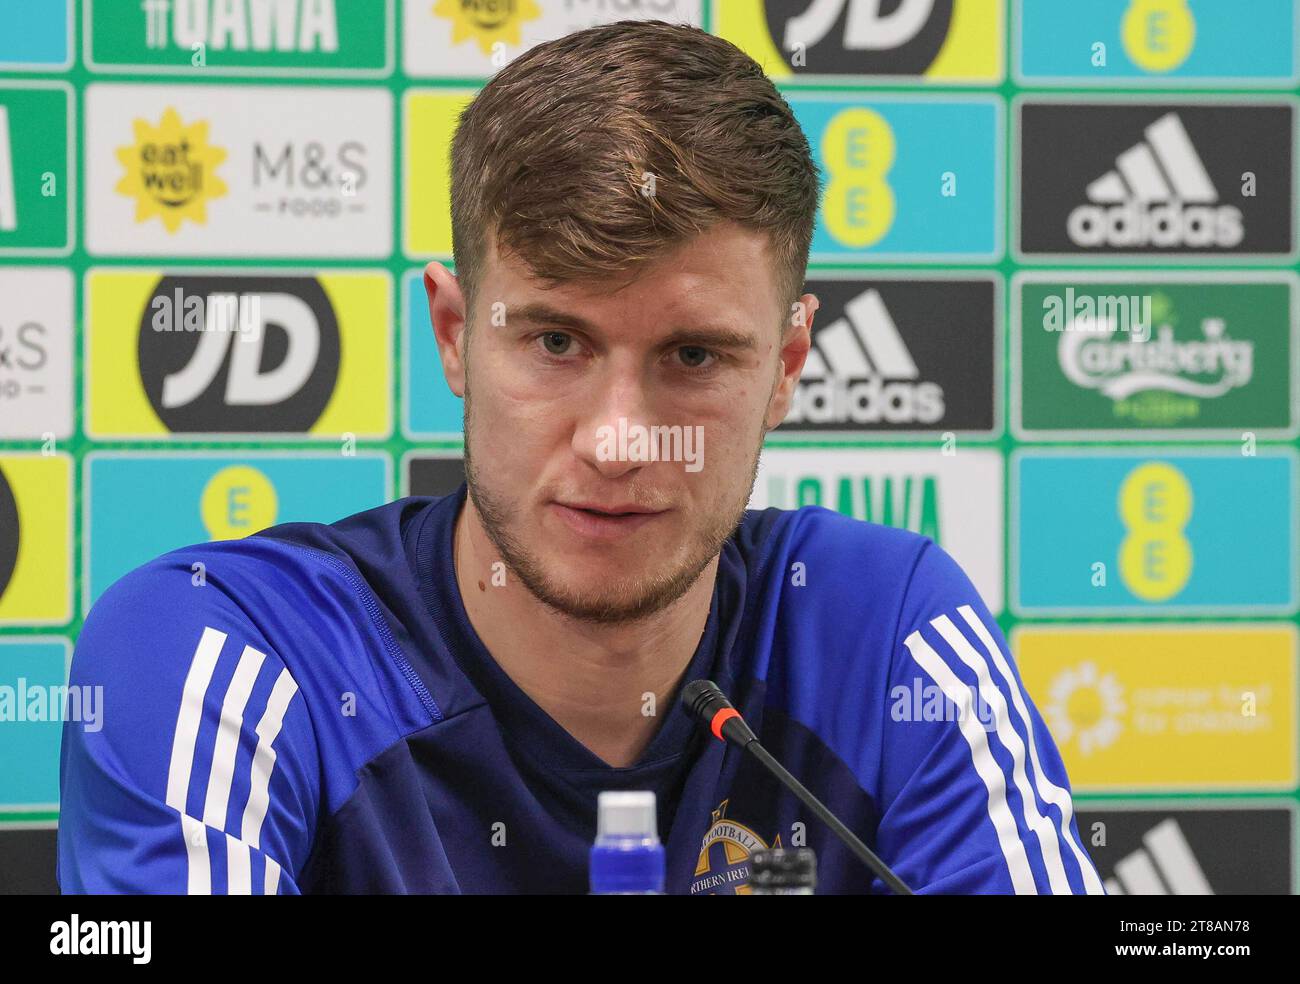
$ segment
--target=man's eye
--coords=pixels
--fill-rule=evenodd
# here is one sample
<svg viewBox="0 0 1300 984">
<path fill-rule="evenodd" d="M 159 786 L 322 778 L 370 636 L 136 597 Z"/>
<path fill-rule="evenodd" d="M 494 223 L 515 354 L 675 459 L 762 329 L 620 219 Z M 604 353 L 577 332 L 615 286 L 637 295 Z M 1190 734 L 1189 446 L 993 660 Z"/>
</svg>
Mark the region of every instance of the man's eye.
<svg viewBox="0 0 1300 984">
<path fill-rule="evenodd" d="M 566 354 L 573 337 L 565 332 L 555 331 L 549 331 L 540 336 L 543 346 L 548 354 L 558 356 Z"/>
<path fill-rule="evenodd" d="M 678 352 L 686 368 L 696 369 L 705 367 L 709 359 L 713 357 L 713 353 L 708 349 L 698 346 L 683 346 Z"/>
</svg>

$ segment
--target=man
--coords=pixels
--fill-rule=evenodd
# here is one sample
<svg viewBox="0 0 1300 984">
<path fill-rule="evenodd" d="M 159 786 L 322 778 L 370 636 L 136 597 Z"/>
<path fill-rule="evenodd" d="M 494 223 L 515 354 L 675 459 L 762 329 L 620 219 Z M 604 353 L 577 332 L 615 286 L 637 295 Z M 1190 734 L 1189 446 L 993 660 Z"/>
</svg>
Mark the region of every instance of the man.
<svg viewBox="0 0 1300 984">
<path fill-rule="evenodd" d="M 804 134 L 760 67 L 728 43 L 687 27 L 631 21 L 578 33 L 533 49 L 502 70 L 462 116 L 452 152 L 455 275 L 433 262 L 424 275 L 445 377 L 465 405 L 466 484 L 450 497 L 406 499 L 330 525 L 288 524 L 246 539 L 179 549 L 126 576 L 97 603 L 78 642 L 71 682 L 106 687 L 103 730 L 66 729 L 58 874 L 63 891 L 267 892 L 585 892 L 598 791 L 653 789 L 672 893 L 744 893 L 749 853 L 762 846 L 812 846 L 823 892 L 885 891 L 822 825 L 749 760 L 700 731 L 677 700 L 687 680 L 717 680 L 774 752 L 917 892 L 1101 892 L 1077 831 L 1063 763 L 1012 664 L 999 628 L 959 567 L 930 540 L 818 509 L 746 511 L 764 435 L 783 420 L 808 351 L 817 298 L 801 293 L 820 185 Z"/>
</svg>

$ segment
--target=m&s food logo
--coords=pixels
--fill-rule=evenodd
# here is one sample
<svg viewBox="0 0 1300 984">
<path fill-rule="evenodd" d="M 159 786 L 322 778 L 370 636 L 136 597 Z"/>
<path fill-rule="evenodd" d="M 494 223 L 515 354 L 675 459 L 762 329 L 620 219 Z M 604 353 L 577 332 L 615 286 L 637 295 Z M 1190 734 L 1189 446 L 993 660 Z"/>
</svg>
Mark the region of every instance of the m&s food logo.
<svg viewBox="0 0 1300 984">
<path fill-rule="evenodd" d="M 227 187 L 215 171 L 228 155 L 225 149 L 209 144 L 208 121 L 199 121 L 186 126 L 174 108 L 167 107 L 157 128 L 141 118 L 134 121 L 134 144 L 119 148 L 116 153 L 126 172 L 114 190 L 136 200 L 135 222 L 142 223 L 159 216 L 168 233 L 176 233 L 186 219 L 200 225 L 207 223 L 207 202 L 227 195 Z"/>
</svg>

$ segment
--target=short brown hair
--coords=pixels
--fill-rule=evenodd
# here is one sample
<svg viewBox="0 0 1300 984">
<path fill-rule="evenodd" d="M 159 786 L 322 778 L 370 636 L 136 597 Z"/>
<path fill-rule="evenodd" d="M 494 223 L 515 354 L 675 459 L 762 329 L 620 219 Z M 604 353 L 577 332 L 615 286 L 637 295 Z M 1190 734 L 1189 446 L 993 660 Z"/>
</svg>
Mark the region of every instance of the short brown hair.
<svg viewBox="0 0 1300 984">
<path fill-rule="evenodd" d="M 626 274 L 725 219 L 768 234 L 780 295 L 786 308 L 801 295 L 822 182 L 805 136 L 788 105 L 758 64 L 731 43 L 690 26 L 642 20 L 592 27 L 531 48 L 501 70 L 462 113 L 452 146 L 451 205 L 455 270 L 471 309 L 491 231 L 498 247 L 521 258 L 533 276 L 553 286 L 603 274 Z M 654 176 L 654 194 L 645 194 L 647 173 Z"/>
</svg>

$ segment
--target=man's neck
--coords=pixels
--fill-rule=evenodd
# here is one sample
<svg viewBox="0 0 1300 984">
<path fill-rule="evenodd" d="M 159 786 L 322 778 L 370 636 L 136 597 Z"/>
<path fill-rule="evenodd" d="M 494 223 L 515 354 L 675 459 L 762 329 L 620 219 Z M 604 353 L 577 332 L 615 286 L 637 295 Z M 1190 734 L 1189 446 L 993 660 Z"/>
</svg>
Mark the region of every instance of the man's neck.
<svg viewBox="0 0 1300 984">
<path fill-rule="evenodd" d="M 707 621 L 718 565 L 716 557 L 683 596 L 660 612 L 635 623 L 608 625 L 578 621 L 542 603 L 515 577 L 508 573 L 503 584 L 494 584 L 493 565 L 501 561 L 468 495 L 455 523 L 454 548 L 457 585 L 472 626 L 498 665 L 539 707 L 600 759 L 617 768 L 634 764 L 649 743 L 699 643 Z"/>
</svg>

